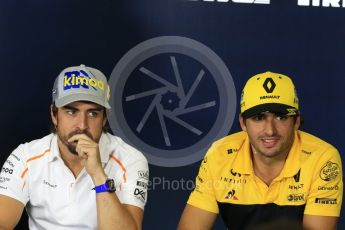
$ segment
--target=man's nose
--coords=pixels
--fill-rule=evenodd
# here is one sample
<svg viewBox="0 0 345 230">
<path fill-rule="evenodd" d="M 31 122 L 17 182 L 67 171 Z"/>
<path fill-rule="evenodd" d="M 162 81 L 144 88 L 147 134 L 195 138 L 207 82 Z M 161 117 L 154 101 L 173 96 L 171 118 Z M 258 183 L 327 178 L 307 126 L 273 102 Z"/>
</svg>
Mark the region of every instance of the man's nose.
<svg viewBox="0 0 345 230">
<path fill-rule="evenodd" d="M 268 116 L 265 121 L 265 125 L 264 130 L 265 128 L 265 132 L 268 136 L 272 136 L 276 133 L 276 129 L 275 120 L 273 116 Z"/>
<path fill-rule="evenodd" d="M 78 117 L 77 126 L 80 130 L 84 130 L 88 129 L 88 122 L 87 115 L 82 113 L 80 113 Z"/>
</svg>

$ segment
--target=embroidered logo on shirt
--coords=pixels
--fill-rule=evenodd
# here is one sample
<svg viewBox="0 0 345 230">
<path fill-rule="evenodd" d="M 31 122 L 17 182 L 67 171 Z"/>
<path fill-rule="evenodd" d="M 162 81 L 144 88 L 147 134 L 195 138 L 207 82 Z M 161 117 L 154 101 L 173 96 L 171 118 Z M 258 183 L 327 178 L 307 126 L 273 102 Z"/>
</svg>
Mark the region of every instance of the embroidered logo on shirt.
<svg viewBox="0 0 345 230">
<path fill-rule="evenodd" d="M 232 189 L 232 190 L 228 192 L 227 196 L 225 196 L 225 199 L 229 199 L 233 198 L 233 200 L 238 200 L 237 196 L 235 196 L 235 192 L 236 194 L 235 190 Z"/>
<path fill-rule="evenodd" d="M 337 199 L 333 198 L 316 198 L 315 201 L 315 203 L 324 204 L 329 204 L 333 205 L 337 204 Z"/>
<path fill-rule="evenodd" d="M 320 171 L 320 178 L 325 181 L 331 181 L 335 179 L 339 174 L 340 173 L 340 169 L 337 163 L 334 163 L 330 161 L 328 161 L 322 168 Z"/>
<path fill-rule="evenodd" d="M 47 185 L 52 188 L 56 188 L 58 186 L 56 184 L 52 184 L 49 182 L 45 180 L 43 180 L 43 184 Z"/>
</svg>

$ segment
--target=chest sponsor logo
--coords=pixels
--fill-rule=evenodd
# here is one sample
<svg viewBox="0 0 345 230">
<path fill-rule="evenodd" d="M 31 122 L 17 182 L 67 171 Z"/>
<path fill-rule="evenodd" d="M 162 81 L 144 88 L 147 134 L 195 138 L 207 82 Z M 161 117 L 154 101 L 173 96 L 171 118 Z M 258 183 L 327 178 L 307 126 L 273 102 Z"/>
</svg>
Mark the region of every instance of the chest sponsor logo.
<svg viewBox="0 0 345 230">
<path fill-rule="evenodd" d="M 230 171 L 231 175 L 241 177 L 241 174 L 237 172 L 235 172 L 232 168 Z"/>
<path fill-rule="evenodd" d="M 52 188 L 56 188 L 57 186 L 57 185 L 52 183 L 45 180 L 43 180 L 43 184 L 44 184 Z"/>
<path fill-rule="evenodd" d="M 13 172 L 13 169 L 8 169 L 10 168 L 3 167 L 1 171 L 3 173 L 13 174 L 14 170 Z"/>
<path fill-rule="evenodd" d="M 149 171 L 145 171 L 141 170 L 142 171 L 138 171 L 138 174 L 139 178 L 149 179 Z"/>
<path fill-rule="evenodd" d="M 340 173 L 340 169 L 337 163 L 334 163 L 330 161 L 328 161 L 322 168 L 320 171 L 320 178 L 325 181 L 331 181 L 335 179 L 339 174 Z"/>
<path fill-rule="evenodd" d="M 143 187 L 143 188 L 147 189 L 148 185 L 146 182 L 142 181 L 137 181 L 137 186 Z"/>
<path fill-rule="evenodd" d="M 222 177 L 221 175 L 220 180 L 220 181 L 228 183 L 237 184 L 242 184 L 240 183 L 246 184 L 247 180 L 243 178 L 243 179 L 236 178 Z"/>
<path fill-rule="evenodd" d="M 315 203 L 324 204 L 329 204 L 333 205 L 337 204 L 337 199 L 333 198 L 316 198 L 315 201 Z"/>
<path fill-rule="evenodd" d="M 235 196 L 236 191 L 232 189 L 232 190 L 228 192 L 228 193 L 225 197 L 225 199 L 231 199 L 232 198 L 234 200 L 238 200 L 238 198 L 239 197 Z"/>
<path fill-rule="evenodd" d="M 311 155 L 311 151 L 302 150 L 302 154 L 303 153 L 307 155 Z"/>
<path fill-rule="evenodd" d="M 290 202 L 296 202 L 305 201 L 305 194 L 303 193 L 299 193 L 301 194 L 292 194 L 288 195 L 287 200 Z"/>
<path fill-rule="evenodd" d="M 304 184 L 301 183 L 301 184 L 288 185 L 288 188 L 292 190 L 294 190 L 303 189 L 304 185 Z"/>
<path fill-rule="evenodd" d="M 230 148 L 232 149 L 228 149 L 227 152 L 228 154 L 232 154 L 233 153 L 238 152 L 238 149 Z"/>
<path fill-rule="evenodd" d="M 0 177 L 0 183 L 10 182 L 11 180 L 11 178 L 4 177 Z"/>
<path fill-rule="evenodd" d="M 143 190 L 136 188 L 134 192 L 135 197 L 144 203 L 145 203 L 146 199 L 146 192 Z"/>
<path fill-rule="evenodd" d="M 5 163 L 6 164 L 13 168 L 14 166 L 14 165 L 8 158 Z"/>
<path fill-rule="evenodd" d="M 335 191 L 339 190 L 339 188 L 336 184 L 336 186 L 318 186 L 318 190 L 321 191 L 328 191 L 337 190 Z"/>
</svg>

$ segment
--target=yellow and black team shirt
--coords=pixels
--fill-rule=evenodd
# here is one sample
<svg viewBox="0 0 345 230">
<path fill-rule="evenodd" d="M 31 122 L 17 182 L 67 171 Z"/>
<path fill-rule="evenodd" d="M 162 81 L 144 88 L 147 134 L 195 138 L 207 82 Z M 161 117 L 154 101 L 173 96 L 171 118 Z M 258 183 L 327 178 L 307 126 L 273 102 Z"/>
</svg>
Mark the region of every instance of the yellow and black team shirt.
<svg viewBox="0 0 345 230">
<path fill-rule="evenodd" d="M 281 218 L 302 221 L 304 214 L 326 216 L 339 216 L 341 207 L 343 190 L 342 173 L 342 166 L 339 153 L 333 146 L 316 137 L 301 131 L 296 131 L 294 142 L 282 171 L 278 177 L 268 186 L 254 175 L 251 158 L 249 138 L 245 132 L 236 133 L 219 140 L 212 145 L 202 162 L 196 181 L 196 187 L 189 197 L 188 204 L 213 213 L 220 213 L 228 229 L 249 229 L 260 224 Z"/>
</svg>

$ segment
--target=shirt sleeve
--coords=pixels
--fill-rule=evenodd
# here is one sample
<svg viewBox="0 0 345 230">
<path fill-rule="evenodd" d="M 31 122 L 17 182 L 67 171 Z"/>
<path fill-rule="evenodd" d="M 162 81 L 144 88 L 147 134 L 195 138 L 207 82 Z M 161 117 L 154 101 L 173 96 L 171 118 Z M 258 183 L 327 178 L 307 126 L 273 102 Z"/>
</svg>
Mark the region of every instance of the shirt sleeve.
<svg viewBox="0 0 345 230">
<path fill-rule="evenodd" d="M 316 165 L 313 176 L 313 181 L 307 201 L 305 210 L 304 214 L 312 215 L 327 216 L 339 216 L 341 208 L 343 193 L 343 176 L 341 159 L 339 154 L 337 150 L 332 147 L 323 153 L 320 159 L 315 163 Z"/>
<path fill-rule="evenodd" d="M 197 175 L 195 184 L 195 188 L 192 192 L 187 202 L 189 204 L 195 207 L 211 212 L 215 213 L 219 213 L 218 205 L 216 199 L 215 195 L 214 188 L 215 183 L 212 177 L 212 164 L 214 160 L 212 157 L 212 153 L 213 149 L 211 148 L 206 155 L 202 161 L 200 166 L 198 175 Z"/>
<path fill-rule="evenodd" d="M 21 145 L 9 155 L 2 168 L 0 175 L 0 194 L 8 196 L 17 200 L 21 202 L 25 206 L 29 199 L 27 181 L 28 179 L 26 162 L 23 156 L 24 149 L 24 145 Z"/>
<path fill-rule="evenodd" d="M 116 193 L 121 203 L 133 205 L 138 207 L 144 209 L 147 199 L 148 186 L 149 176 L 149 171 L 148 164 L 146 160 L 141 159 L 137 160 L 126 167 L 126 181 L 123 183 L 121 183 L 121 187 L 119 192 Z"/>
</svg>

